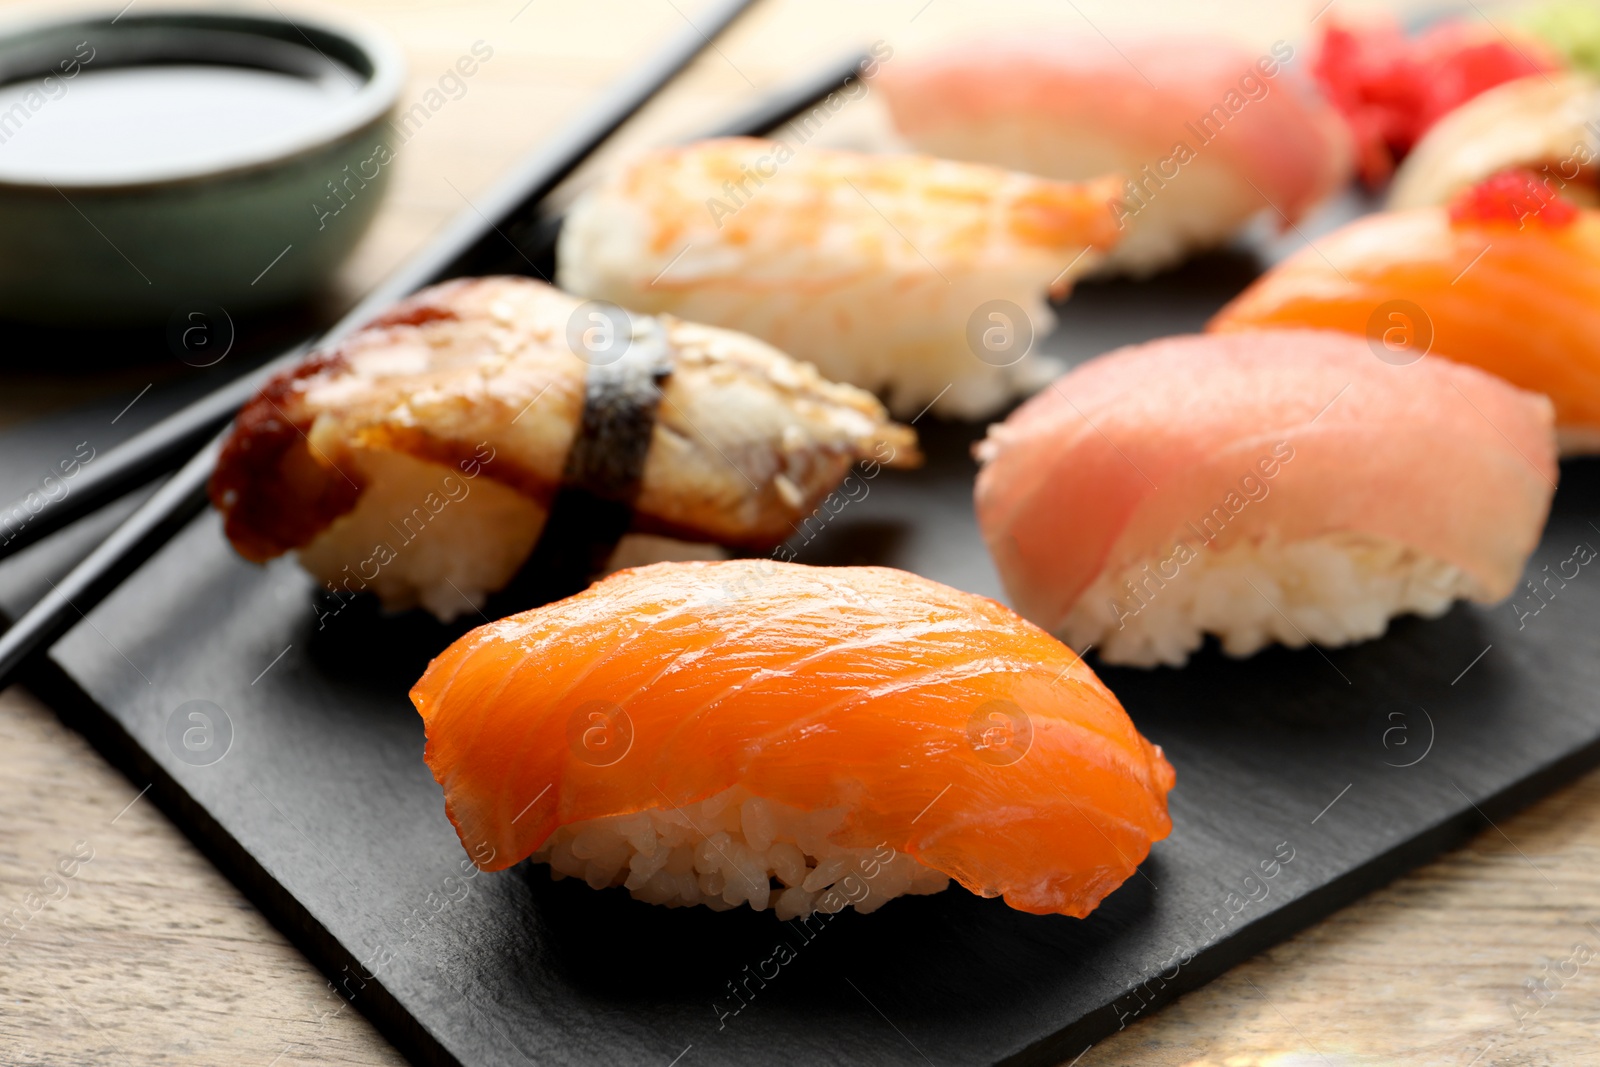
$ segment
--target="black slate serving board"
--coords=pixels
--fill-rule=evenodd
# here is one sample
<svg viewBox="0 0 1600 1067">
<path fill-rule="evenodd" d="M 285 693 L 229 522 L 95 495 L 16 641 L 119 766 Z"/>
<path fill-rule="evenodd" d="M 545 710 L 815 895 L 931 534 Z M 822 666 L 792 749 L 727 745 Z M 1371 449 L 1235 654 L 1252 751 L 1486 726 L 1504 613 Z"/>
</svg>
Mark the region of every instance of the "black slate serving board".
<svg viewBox="0 0 1600 1067">
<path fill-rule="evenodd" d="M 410 1058 L 424 1064 L 1066 1063 L 1096 1041 L 1574 776 L 1600 759 L 1600 579 L 1585 565 L 1535 615 L 1460 606 L 1439 621 L 1399 620 L 1385 638 L 1341 651 L 1270 651 L 1238 663 L 1207 649 L 1185 671 L 1102 670 L 1144 733 L 1164 746 L 1178 772 L 1172 837 L 1088 920 L 1025 915 L 956 890 L 805 926 L 746 911 L 664 910 L 522 865 L 498 874 L 471 874 L 422 758 L 422 728 L 405 695 L 429 657 L 464 630 L 357 602 L 319 629 L 312 581 L 287 560 L 256 568 L 233 555 L 210 513 L 194 523 L 60 643 L 33 682 L 194 839 Z M 883 472 L 797 554 L 802 563 L 889 563 L 989 596 L 1000 588 L 971 516 L 969 446 L 982 427 L 920 420 L 929 462 L 921 472 Z M 1194 329 L 1259 269 L 1253 252 L 1213 256 L 1150 283 L 1087 285 L 1066 305 L 1046 348 L 1076 360 L 1127 342 Z M 1567 463 L 1552 518 L 1529 572 L 1572 558 L 1574 545 L 1600 542 L 1600 464 Z M 0 438 L 0 456 L 27 455 L 0 478 L 8 495 L 31 481 L 32 459 L 70 448 L 96 411 Z M 73 548 L 44 546 L 0 568 L 0 606 L 13 615 Z M 178 741 L 183 730 L 208 722 L 214 748 L 195 757 Z M 1318 219 L 1322 230 L 1362 206 L 1352 201 Z M 1288 246 L 1263 240 L 1255 251 L 1270 260 Z M 92 541 L 98 518 L 75 535 Z"/>
</svg>

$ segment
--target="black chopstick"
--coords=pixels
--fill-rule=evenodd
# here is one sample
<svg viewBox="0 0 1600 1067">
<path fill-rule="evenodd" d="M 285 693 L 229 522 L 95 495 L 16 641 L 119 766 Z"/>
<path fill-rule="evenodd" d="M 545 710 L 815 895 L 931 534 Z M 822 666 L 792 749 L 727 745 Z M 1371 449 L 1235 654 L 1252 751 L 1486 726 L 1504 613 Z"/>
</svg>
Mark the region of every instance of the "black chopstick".
<svg viewBox="0 0 1600 1067">
<path fill-rule="evenodd" d="M 473 264 L 498 260 L 512 233 L 538 218 L 540 203 L 602 144 L 712 43 L 755 0 L 717 0 L 706 13 L 604 93 L 597 103 L 523 159 L 496 187 L 461 212 L 427 250 L 387 278 L 317 340 L 321 345 L 336 341 L 357 329 L 394 302 L 431 283 L 473 272 Z M 218 431 L 272 376 L 299 363 L 312 346 L 307 341 L 144 430 L 78 471 L 69 494 L 53 500 L 36 493 L 0 509 L 0 528 L 10 533 L 0 545 L 0 559 L 5 559 L 172 469 Z"/>
<path fill-rule="evenodd" d="M 35 493 L 0 509 L 0 528 L 7 535 L 0 543 L 0 560 L 15 554 L 178 466 L 231 418 L 273 373 L 299 362 L 310 349 L 302 343 L 253 372 L 247 373 L 151 426 L 113 448 L 101 452 L 94 463 L 79 468 L 70 493 L 54 499 Z"/>
<path fill-rule="evenodd" d="M 425 252 L 382 283 L 320 339 L 325 343 L 353 332 L 387 306 L 430 283 L 453 276 L 451 272 L 505 240 L 496 224 L 536 215 L 540 201 L 719 36 L 755 0 L 722 0 L 604 94 L 599 102 L 541 146 L 476 204 L 467 206 Z M 59 637 L 182 528 L 205 504 L 205 488 L 222 443 L 220 436 L 207 443 L 92 552 L 0 636 L 0 686 L 6 685 L 32 652 Z M 90 482 L 88 466 L 75 481 L 73 492 L 31 518 L 29 543 L 149 481 L 176 457 L 206 440 L 271 376 L 298 363 L 309 346 L 301 345 L 124 443 L 125 456 L 112 464 L 113 449 L 96 465 L 112 473 Z"/>
</svg>

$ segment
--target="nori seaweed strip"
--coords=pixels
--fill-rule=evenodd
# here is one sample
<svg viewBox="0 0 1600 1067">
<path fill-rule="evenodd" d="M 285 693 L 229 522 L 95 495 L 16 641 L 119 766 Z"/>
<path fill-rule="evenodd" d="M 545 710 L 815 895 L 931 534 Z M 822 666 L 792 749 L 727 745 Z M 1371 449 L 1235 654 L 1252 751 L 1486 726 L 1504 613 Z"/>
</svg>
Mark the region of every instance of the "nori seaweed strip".
<svg viewBox="0 0 1600 1067">
<path fill-rule="evenodd" d="M 654 320 L 634 321 L 632 339 L 620 358 L 605 366 L 592 365 L 586 378 L 586 395 L 580 425 L 567 458 L 563 478 L 564 486 L 583 490 L 600 499 L 631 505 L 637 495 L 653 433 L 663 383 L 673 369 L 664 332 Z"/>
<path fill-rule="evenodd" d="M 631 341 L 619 359 L 604 365 L 591 363 L 586 379 L 585 404 L 563 473 L 563 484 L 555 496 L 541 537 L 509 590 L 517 602 L 535 606 L 581 592 L 600 571 L 631 523 L 662 395 L 661 386 L 671 374 L 672 363 L 664 332 L 655 319 L 633 319 Z"/>
</svg>

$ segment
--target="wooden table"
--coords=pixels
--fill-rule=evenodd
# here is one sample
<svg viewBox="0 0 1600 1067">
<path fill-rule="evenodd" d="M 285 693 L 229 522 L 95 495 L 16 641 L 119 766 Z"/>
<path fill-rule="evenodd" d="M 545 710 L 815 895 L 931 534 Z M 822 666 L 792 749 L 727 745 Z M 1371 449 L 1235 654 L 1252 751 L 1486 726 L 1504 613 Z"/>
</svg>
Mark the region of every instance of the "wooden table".
<svg viewBox="0 0 1600 1067">
<path fill-rule="evenodd" d="M 0 951 L 0 1064 L 401 1064 L 399 1056 L 146 799 L 31 696 L 15 688 L 0 699 L 0 905 L 27 919 Z M 1077 1067 L 1144 1065 L 1438 1064 L 1450 1067 L 1593 1063 L 1592 1036 L 1600 1032 L 1600 957 L 1564 981 L 1550 977 L 1580 944 L 1599 952 L 1600 889 L 1600 776 L 1594 775 L 1083 1054 Z M 414 99 L 477 40 L 491 45 L 494 56 L 398 156 L 393 196 L 343 278 L 346 299 L 372 285 L 600 86 L 696 10 L 692 0 L 502 0 L 461 4 L 420 0 L 333 3 L 389 30 L 410 53 Z M 703 127 L 769 88 L 866 42 L 884 39 L 902 56 L 981 29 L 1049 23 L 1116 38 L 1146 25 L 1217 28 L 1263 47 L 1279 38 L 1302 43 L 1322 0 L 1077 0 L 1076 4 L 943 0 L 767 0 L 626 133 L 609 156 Z M 58 380 L 7 381 L 0 414 L 64 395 Z M 50 877 L 64 857 L 73 877 Z M 1525 984 L 1551 979 L 1528 1000 Z M 1337 0 L 1343 16 L 1356 0 Z"/>
</svg>

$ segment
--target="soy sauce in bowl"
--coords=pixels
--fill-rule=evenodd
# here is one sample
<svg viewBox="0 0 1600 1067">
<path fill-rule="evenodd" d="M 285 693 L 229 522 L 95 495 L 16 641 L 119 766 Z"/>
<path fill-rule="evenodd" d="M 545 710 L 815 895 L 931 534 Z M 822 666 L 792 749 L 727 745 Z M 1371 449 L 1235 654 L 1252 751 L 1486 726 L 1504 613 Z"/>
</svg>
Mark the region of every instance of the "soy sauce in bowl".
<svg viewBox="0 0 1600 1067">
<path fill-rule="evenodd" d="M 333 103 L 354 96 L 357 83 L 331 79 L 314 81 L 278 72 L 230 66 L 172 64 L 83 71 L 75 80 L 35 79 L 0 87 L 0 123 L 13 116 L 12 132 L 0 131 L 0 180 L 83 183 L 144 181 L 181 173 L 199 173 L 226 167 L 269 146 L 288 146 Z M 27 120 L 14 120 L 26 111 Z"/>
</svg>

